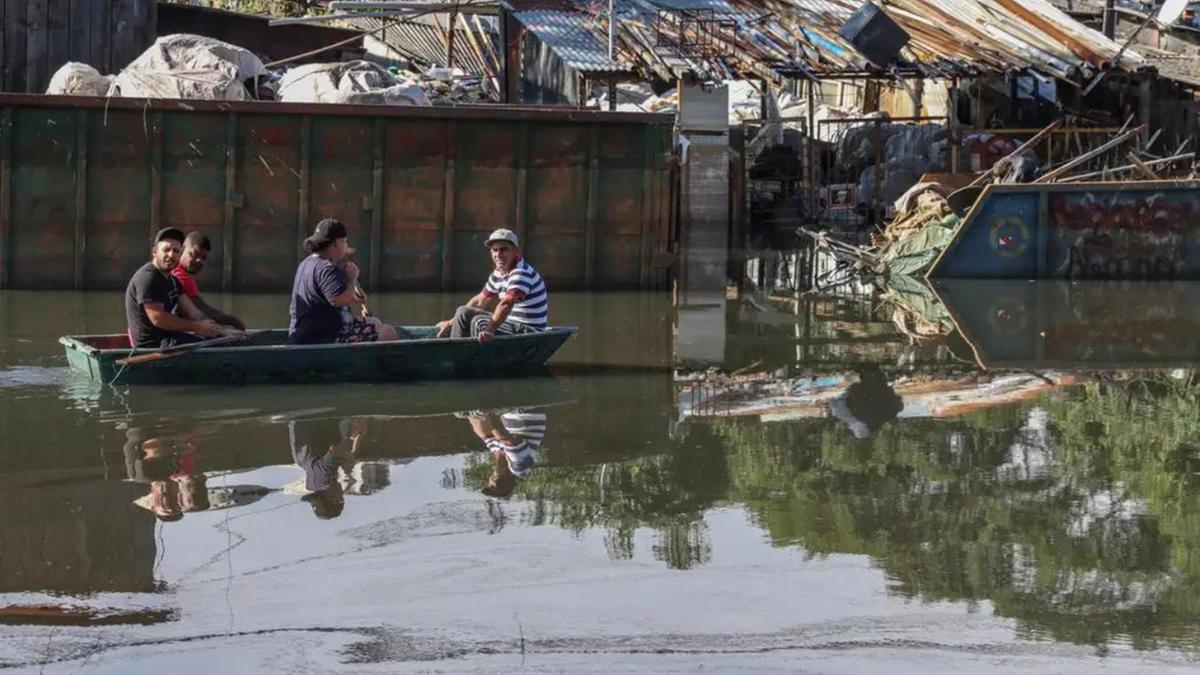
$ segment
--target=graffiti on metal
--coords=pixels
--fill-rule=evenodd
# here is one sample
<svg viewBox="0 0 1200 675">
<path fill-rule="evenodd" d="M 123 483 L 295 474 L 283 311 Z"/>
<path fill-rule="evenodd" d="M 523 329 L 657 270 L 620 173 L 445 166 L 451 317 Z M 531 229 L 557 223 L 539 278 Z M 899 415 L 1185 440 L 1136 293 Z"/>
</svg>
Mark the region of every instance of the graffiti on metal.
<svg viewBox="0 0 1200 675">
<path fill-rule="evenodd" d="M 1193 183 L 1137 183 L 1137 185 L 1110 183 L 1071 185 L 1031 185 L 993 186 L 985 192 L 929 275 L 935 278 L 1014 278 L 1175 280 L 1200 278 L 1200 187 Z"/>
<path fill-rule="evenodd" d="M 1053 228 L 1047 251 L 1047 262 L 1055 277 L 1070 279 L 1162 279 L 1188 278 L 1191 273 L 1186 249 L 1200 225 L 1200 193 L 1189 191 L 1161 191 L 1060 193 L 1050 195 L 1050 217 Z"/>
</svg>

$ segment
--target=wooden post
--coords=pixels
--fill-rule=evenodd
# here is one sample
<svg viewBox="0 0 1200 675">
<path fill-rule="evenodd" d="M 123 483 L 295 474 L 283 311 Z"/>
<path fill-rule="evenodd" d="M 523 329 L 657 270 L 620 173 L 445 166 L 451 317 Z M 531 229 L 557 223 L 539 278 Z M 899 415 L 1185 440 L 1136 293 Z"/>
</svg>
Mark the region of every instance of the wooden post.
<svg viewBox="0 0 1200 675">
<path fill-rule="evenodd" d="M 378 288 L 382 241 L 382 233 L 384 210 L 383 206 L 384 198 L 384 156 L 385 134 L 385 117 L 377 116 L 374 123 L 373 151 L 372 214 L 370 234 L 370 245 L 368 283 L 373 290 Z"/>
<path fill-rule="evenodd" d="M 85 286 L 85 263 L 86 241 L 88 138 L 88 128 L 89 112 L 87 108 L 77 109 L 76 130 L 75 197 L 74 228 L 74 263 L 73 286 L 76 290 L 83 290 Z"/>
<path fill-rule="evenodd" d="M 457 25 L 459 12 L 455 9 L 450 12 L 448 21 L 446 61 L 447 68 L 453 68 Z"/>
<path fill-rule="evenodd" d="M 457 150 L 457 123 L 453 119 L 445 122 L 443 157 L 444 161 L 444 192 L 441 269 L 442 283 L 442 290 L 450 290 L 452 283 L 452 265 L 455 209 L 455 193 Z"/>
<path fill-rule="evenodd" d="M 232 112 L 227 114 L 226 122 L 225 192 L 223 226 L 222 256 L 222 290 L 228 292 L 233 290 L 235 217 L 236 183 L 237 134 L 238 114 Z"/>
<path fill-rule="evenodd" d="M 10 286 L 12 224 L 11 219 L 11 187 L 13 170 L 11 161 L 13 132 L 12 109 L 7 107 L 0 109 L 0 290 Z"/>
<path fill-rule="evenodd" d="M 27 3 L 25 69 L 25 82 L 27 91 L 44 91 L 48 82 L 48 6 L 45 0 Z"/>
<path fill-rule="evenodd" d="M 1139 121 L 1143 126 L 1143 130 L 1140 138 L 1140 142 L 1143 147 L 1149 143 L 1152 111 L 1153 79 L 1149 75 L 1143 74 L 1139 74 Z"/>
<path fill-rule="evenodd" d="M 1115 4 L 1115 0 L 1105 0 L 1102 18 L 1102 32 L 1110 40 L 1115 39 L 1116 19 Z"/>
<path fill-rule="evenodd" d="M 597 125 L 589 125 L 588 134 L 588 152 L 587 156 L 588 184 L 585 217 L 585 287 L 592 291 L 595 272 L 595 246 L 597 219 L 599 183 L 599 137 Z"/>
<path fill-rule="evenodd" d="M 301 119 L 300 144 L 300 159 L 296 233 L 296 248 L 297 261 L 303 260 L 307 255 L 302 243 L 314 225 L 310 223 L 311 179 L 312 129 L 312 115 L 304 115 Z"/>
</svg>

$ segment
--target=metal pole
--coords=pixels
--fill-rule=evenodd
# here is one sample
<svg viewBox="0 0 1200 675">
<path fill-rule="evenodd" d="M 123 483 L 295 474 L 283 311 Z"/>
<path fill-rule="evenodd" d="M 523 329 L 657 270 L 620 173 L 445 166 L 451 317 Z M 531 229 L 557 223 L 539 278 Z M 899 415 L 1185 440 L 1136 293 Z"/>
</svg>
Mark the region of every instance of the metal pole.
<svg viewBox="0 0 1200 675">
<path fill-rule="evenodd" d="M 611 63 L 614 59 L 614 17 L 614 0 L 608 0 L 608 41 L 607 48 L 608 59 Z"/>
</svg>

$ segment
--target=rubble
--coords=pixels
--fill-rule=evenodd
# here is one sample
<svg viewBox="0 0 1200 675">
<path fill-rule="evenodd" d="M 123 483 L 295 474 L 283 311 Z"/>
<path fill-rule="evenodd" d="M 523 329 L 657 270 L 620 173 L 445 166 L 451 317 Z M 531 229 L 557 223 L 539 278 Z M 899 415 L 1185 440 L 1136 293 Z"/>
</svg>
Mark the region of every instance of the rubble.
<svg viewBox="0 0 1200 675">
<path fill-rule="evenodd" d="M 277 95 L 282 102 L 430 106 L 431 102 L 424 89 L 416 80 L 397 77 L 378 64 L 360 60 L 341 63 L 323 63 L 302 65 L 291 68 L 281 78 Z"/>
</svg>

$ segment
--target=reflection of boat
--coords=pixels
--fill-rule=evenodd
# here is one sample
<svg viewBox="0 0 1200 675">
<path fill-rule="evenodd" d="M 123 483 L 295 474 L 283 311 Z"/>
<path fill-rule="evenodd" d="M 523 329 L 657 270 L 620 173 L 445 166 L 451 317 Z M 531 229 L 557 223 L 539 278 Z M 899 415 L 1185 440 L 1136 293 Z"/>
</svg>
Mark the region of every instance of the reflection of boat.
<svg viewBox="0 0 1200 675">
<path fill-rule="evenodd" d="M 1194 309 L 1200 305 L 1200 282 L 1101 282 L 974 280 L 935 280 L 934 289 L 947 307 L 965 339 L 974 346 L 981 364 L 988 367 L 1091 368 L 1185 367 L 1200 364 L 1200 319 Z"/>
<path fill-rule="evenodd" d="M 186 355 L 141 363 L 123 368 L 115 362 L 130 356 L 156 352 L 151 349 L 130 350 L 125 334 L 61 337 L 71 369 L 103 382 L 138 383 L 206 383 L 380 381 L 463 378 L 527 371 L 530 367 L 544 365 L 558 348 L 577 330 L 573 327 L 560 327 L 523 335 L 499 336 L 485 345 L 470 339 L 437 339 L 435 326 L 397 327 L 403 339 L 393 342 L 305 345 L 289 344 L 286 330 L 253 331 L 250 340 L 233 346 L 217 346 L 189 351 Z"/>
<path fill-rule="evenodd" d="M 268 385 L 242 389 L 205 385 L 173 385 L 151 388 L 130 387 L 120 391 L 93 381 L 90 387 L 71 386 L 65 389 L 65 395 L 103 421 L 152 425 L 160 422 L 169 429 L 185 422 L 202 422 L 208 425 L 255 421 L 278 422 L 305 417 L 346 416 L 377 418 L 397 418 L 430 416 L 475 409 L 544 406 L 572 401 L 574 396 L 564 379 L 552 377 L 526 377 L 503 380 L 502 386 L 495 380 L 475 380 L 463 382 L 439 381 L 404 383 L 380 383 L 367 385 L 333 384 L 319 388 L 319 396 L 312 387 L 301 385 Z"/>
</svg>

